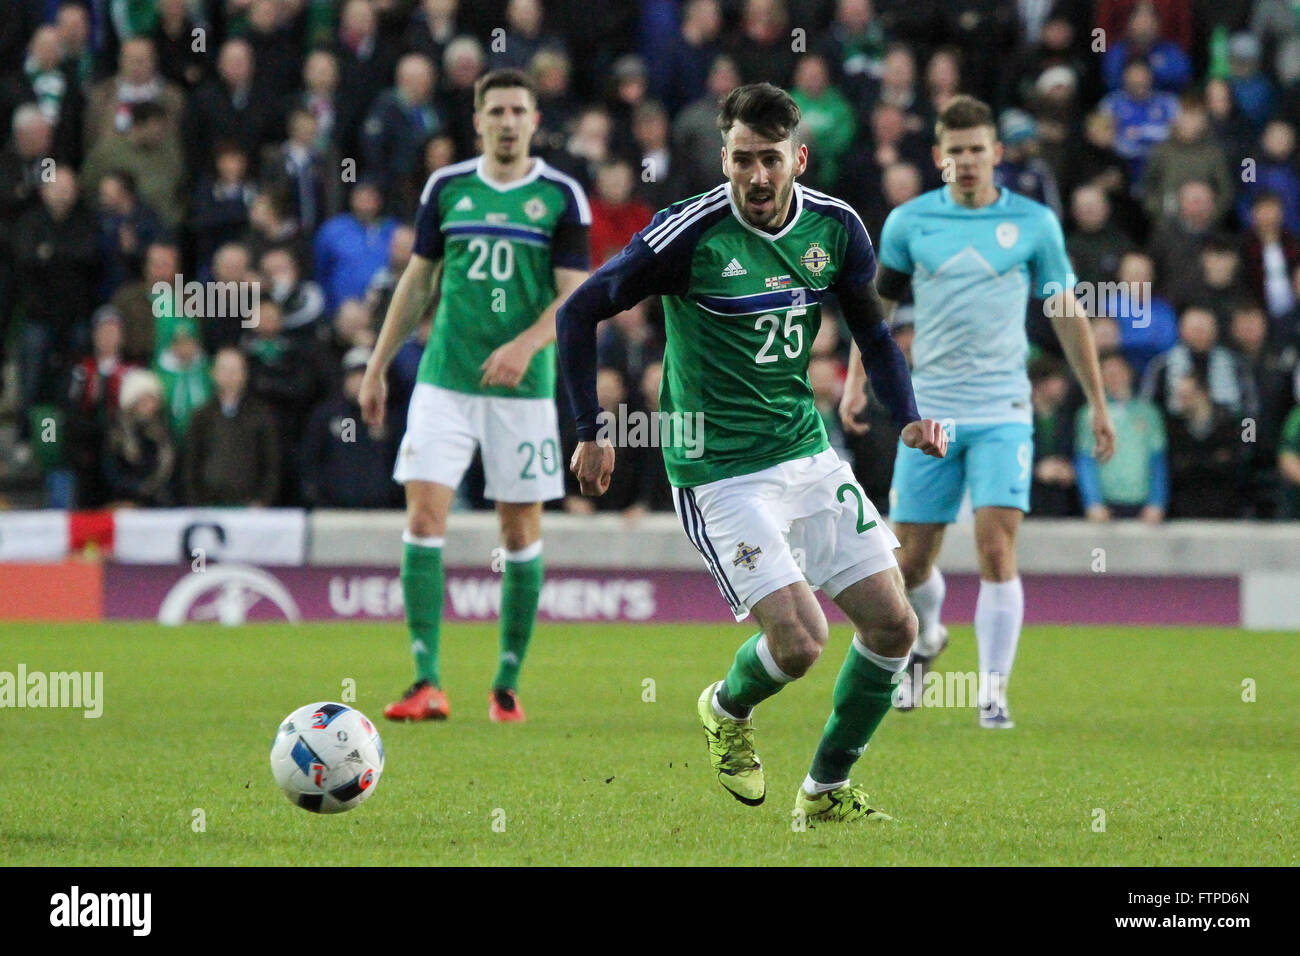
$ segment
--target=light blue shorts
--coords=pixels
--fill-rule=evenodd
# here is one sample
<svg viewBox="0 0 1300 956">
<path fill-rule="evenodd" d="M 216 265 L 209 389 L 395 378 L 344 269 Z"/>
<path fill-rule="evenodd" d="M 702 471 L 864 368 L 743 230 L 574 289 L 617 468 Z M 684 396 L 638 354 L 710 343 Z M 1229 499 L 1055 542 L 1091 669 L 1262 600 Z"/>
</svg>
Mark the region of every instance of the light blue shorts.
<svg viewBox="0 0 1300 956">
<path fill-rule="evenodd" d="M 949 425 L 949 444 L 946 456 L 940 460 L 899 443 L 890 494 L 890 522 L 950 524 L 956 518 L 965 488 L 969 485 L 972 507 L 998 506 L 1015 508 L 1028 513 L 1033 457 L 1032 425 L 1026 423 L 1004 422 L 1000 423 Z"/>
</svg>

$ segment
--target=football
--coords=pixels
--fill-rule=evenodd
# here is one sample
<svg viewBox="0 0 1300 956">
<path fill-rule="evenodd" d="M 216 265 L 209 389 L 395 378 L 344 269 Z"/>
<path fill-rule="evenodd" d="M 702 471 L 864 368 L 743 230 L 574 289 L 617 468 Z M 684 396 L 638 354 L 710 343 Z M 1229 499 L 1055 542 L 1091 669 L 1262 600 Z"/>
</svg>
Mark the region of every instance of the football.
<svg viewBox="0 0 1300 956">
<path fill-rule="evenodd" d="M 383 771 L 384 753 L 380 736 L 371 721 L 358 710 L 339 703 L 323 702 L 301 706 L 282 721 L 272 746 L 270 758 L 274 778 L 286 797 L 297 806 L 310 812 L 330 814 L 351 810 L 367 800 L 374 791 Z"/>
</svg>

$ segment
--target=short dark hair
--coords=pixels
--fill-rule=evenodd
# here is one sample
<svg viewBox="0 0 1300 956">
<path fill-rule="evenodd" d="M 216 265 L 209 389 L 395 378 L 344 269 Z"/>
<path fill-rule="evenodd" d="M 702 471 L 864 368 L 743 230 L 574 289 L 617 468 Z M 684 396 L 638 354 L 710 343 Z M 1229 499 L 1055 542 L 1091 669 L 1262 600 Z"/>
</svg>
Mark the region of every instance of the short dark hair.
<svg viewBox="0 0 1300 956">
<path fill-rule="evenodd" d="M 766 82 L 739 86 L 731 91 L 723 101 L 717 122 L 718 127 L 724 139 L 736 122 L 743 123 L 765 138 L 775 142 L 791 139 L 794 144 L 798 143 L 798 127 L 801 121 L 801 111 L 797 104 L 785 90 Z"/>
<path fill-rule="evenodd" d="M 995 141 L 997 137 L 997 128 L 991 108 L 985 103 L 969 95 L 961 94 L 954 97 L 940 113 L 935 124 L 935 137 L 937 141 L 945 130 L 963 130 L 986 126 L 992 130 Z"/>
<path fill-rule="evenodd" d="M 498 69 L 487 73 L 476 81 L 474 87 L 474 110 L 482 109 L 486 93 L 493 89 L 523 88 L 528 92 L 534 104 L 537 104 L 537 93 L 535 85 L 525 72 L 517 69 Z"/>
</svg>

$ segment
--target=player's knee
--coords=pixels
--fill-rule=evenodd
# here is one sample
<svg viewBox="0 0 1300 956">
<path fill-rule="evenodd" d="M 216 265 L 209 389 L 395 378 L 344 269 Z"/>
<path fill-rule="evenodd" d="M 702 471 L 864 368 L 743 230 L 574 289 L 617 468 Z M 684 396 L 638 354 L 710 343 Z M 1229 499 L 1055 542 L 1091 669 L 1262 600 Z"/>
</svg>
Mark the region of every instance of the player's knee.
<svg viewBox="0 0 1300 956">
<path fill-rule="evenodd" d="M 991 537 L 977 542 L 977 548 L 980 565 L 986 576 L 992 575 L 999 580 L 1012 576 L 1015 563 L 1015 550 L 1011 542 L 1001 537 Z"/>
<path fill-rule="evenodd" d="M 902 657 L 910 653 L 916 639 L 919 628 L 918 618 L 909 604 L 903 602 L 893 615 L 878 630 L 878 647 L 877 652 L 886 657 Z"/>
<path fill-rule="evenodd" d="M 531 528 L 517 527 L 507 527 L 502 529 L 502 539 L 505 549 L 510 552 L 518 552 L 532 545 L 537 538 Z"/>
<path fill-rule="evenodd" d="M 408 513 L 407 529 L 410 535 L 418 538 L 445 537 L 445 520 L 440 520 L 432 510 L 426 511 L 422 509 Z"/>
<path fill-rule="evenodd" d="M 923 555 L 909 555 L 905 549 L 899 551 L 898 558 L 899 567 L 904 579 L 905 587 L 910 590 L 924 583 L 930 576 L 932 563 Z"/>
<path fill-rule="evenodd" d="M 803 676 L 813 665 L 821 654 L 828 637 L 828 630 L 825 622 L 805 622 L 796 620 L 782 627 L 778 640 L 768 640 L 775 664 L 786 674 L 795 678 Z"/>
</svg>

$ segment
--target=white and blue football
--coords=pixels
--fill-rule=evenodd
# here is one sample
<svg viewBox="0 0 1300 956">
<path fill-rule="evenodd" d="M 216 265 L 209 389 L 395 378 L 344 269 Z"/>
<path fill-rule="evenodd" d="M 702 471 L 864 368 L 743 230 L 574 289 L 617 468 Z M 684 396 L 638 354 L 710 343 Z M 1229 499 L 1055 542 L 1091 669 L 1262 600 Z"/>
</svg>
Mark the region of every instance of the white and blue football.
<svg viewBox="0 0 1300 956">
<path fill-rule="evenodd" d="M 384 752 L 380 737 L 373 723 L 361 712 L 344 704 L 324 702 L 301 706 L 282 721 L 273 744 L 270 757 L 274 778 L 288 799 L 300 808 L 316 813 L 334 814 L 353 809 L 369 798 L 379 781 L 384 766 Z"/>
</svg>

